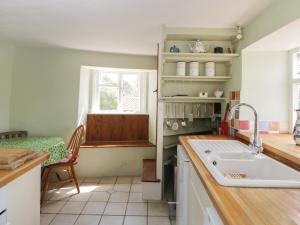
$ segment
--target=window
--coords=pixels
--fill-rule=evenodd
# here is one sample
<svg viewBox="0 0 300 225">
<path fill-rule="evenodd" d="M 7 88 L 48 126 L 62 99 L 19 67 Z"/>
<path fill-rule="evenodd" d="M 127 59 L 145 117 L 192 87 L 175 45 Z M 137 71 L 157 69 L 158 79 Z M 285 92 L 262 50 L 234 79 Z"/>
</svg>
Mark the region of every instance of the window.
<svg viewBox="0 0 300 225">
<path fill-rule="evenodd" d="M 134 113 L 145 112 L 146 90 L 146 73 L 140 72 L 133 72 L 125 70 L 123 71 L 117 71 L 97 70 L 94 78 L 94 82 L 93 110 L 95 112 L 105 112 L 128 113 Z"/>
<path fill-rule="evenodd" d="M 291 129 L 296 119 L 296 115 L 295 111 L 296 109 L 300 109 L 300 49 L 296 49 L 290 52 L 291 68 L 290 70 L 292 74 L 290 75 L 291 79 L 290 78 L 291 82 L 291 112 L 292 116 L 291 117 Z"/>
</svg>

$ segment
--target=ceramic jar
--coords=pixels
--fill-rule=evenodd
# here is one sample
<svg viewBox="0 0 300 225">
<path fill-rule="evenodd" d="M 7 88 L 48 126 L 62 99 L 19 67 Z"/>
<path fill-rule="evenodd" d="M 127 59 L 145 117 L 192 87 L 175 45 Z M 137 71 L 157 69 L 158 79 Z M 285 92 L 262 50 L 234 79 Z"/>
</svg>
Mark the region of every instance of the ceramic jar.
<svg viewBox="0 0 300 225">
<path fill-rule="evenodd" d="M 295 142 L 298 145 L 300 145 L 300 110 L 296 110 L 297 114 L 297 119 L 295 124 L 293 133 Z"/>
<path fill-rule="evenodd" d="M 206 76 L 215 76 L 215 62 L 209 62 L 205 63 L 205 68 Z"/>
<path fill-rule="evenodd" d="M 184 62 L 177 62 L 177 74 L 176 72 L 177 76 L 185 76 L 186 67 L 186 63 Z"/>
<path fill-rule="evenodd" d="M 190 62 L 189 67 L 189 75 L 192 76 L 198 76 L 199 74 L 199 63 L 197 62 Z"/>
</svg>

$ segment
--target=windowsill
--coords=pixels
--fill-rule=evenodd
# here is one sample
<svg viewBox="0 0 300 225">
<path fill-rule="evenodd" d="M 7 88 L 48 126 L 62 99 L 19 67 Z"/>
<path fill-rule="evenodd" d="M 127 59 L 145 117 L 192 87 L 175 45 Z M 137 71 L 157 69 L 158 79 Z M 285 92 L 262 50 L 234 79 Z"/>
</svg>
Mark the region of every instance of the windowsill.
<svg viewBox="0 0 300 225">
<path fill-rule="evenodd" d="M 109 148 L 126 147 L 154 147 L 156 146 L 148 141 L 102 141 L 100 142 L 87 142 L 81 145 L 81 148 Z"/>
</svg>

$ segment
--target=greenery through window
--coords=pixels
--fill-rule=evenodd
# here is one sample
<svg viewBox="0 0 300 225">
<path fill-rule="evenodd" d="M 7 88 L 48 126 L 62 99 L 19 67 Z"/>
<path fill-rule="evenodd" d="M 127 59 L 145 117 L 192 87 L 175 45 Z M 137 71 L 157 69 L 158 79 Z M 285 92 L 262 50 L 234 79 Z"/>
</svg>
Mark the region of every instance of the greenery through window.
<svg viewBox="0 0 300 225">
<path fill-rule="evenodd" d="M 96 76 L 96 88 L 94 103 L 95 104 L 94 109 L 100 112 L 130 112 L 128 113 L 142 112 L 143 110 L 144 87 L 145 77 L 146 77 L 144 73 L 133 72 L 107 71 L 99 71 Z"/>
</svg>

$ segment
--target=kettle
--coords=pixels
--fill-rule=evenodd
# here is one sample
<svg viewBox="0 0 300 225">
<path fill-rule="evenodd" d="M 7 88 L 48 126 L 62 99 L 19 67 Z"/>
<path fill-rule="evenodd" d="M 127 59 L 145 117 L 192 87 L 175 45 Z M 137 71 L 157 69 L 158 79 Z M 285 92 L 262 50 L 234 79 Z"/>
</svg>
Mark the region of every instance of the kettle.
<svg viewBox="0 0 300 225">
<path fill-rule="evenodd" d="M 208 45 L 205 46 L 200 40 L 197 40 L 195 43 L 191 44 L 189 44 L 190 51 L 193 53 L 203 53 L 207 52 Z"/>
</svg>

